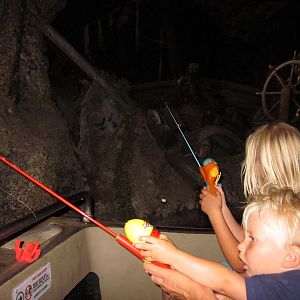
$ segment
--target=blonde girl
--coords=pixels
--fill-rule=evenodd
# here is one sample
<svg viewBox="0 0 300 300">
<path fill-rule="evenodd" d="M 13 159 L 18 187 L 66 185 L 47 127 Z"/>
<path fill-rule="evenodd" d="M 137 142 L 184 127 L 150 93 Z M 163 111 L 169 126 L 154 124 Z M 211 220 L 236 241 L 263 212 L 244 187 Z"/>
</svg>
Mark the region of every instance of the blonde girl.
<svg viewBox="0 0 300 300">
<path fill-rule="evenodd" d="M 245 159 L 242 165 L 242 174 L 245 197 L 261 194 L 264 188 L 268 183 L 279 188 L 289 188 L 296 192 L 300 192 L 300 134 L 297 129 L 285 123 L 279 122 L 264 125 L 258 128 L 247 138 L 245 148 Z M 219 194 L 216 198 L 205 189 L 203 189 L 200 195 L 200 201 L 201 209 L 208 215 L 223 253 L 228 263 L 238 272 L 243 272 L 242 263 L 238 255 L 237 244 L 244 239 L 244 234 L 241 226 L 235 220 L 226 203 L 225 197 L 222 189 L 218 187 Z"/>
</svg>

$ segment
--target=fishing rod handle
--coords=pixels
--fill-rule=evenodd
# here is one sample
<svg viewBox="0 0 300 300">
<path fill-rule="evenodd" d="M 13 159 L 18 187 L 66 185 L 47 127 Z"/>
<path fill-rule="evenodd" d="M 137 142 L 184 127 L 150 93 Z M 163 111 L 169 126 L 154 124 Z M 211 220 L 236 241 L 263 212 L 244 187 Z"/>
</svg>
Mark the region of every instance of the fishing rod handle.
<svg viewBox="0 0 300 300">
<path fill-rule="evenodd" d="M 145 259 L 145 257 L 140 254 L 140 250 L 133 246 L 133 244 L 124 236 L 120 234 L 116 237 L 116 241 L 127 250 L 143 261 L 145 262 L 152 263 L 160 267 L 165 268 L 171 269 L 170 265 L 165 264 L 157 261 L 152 261 L 150 262 Z"/>
</svg>

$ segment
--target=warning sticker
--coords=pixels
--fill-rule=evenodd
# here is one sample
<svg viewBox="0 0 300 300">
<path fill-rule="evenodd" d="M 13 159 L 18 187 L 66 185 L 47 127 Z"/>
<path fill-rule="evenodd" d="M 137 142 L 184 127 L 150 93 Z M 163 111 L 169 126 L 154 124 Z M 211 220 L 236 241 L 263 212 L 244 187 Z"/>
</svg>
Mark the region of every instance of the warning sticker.
<svg viewBox="0 0 300 300">
<path fill-rule="evenodd" d="M 48 264 L 40 269 L 15 288 L 13 289 L 12 296 L 12 300 L 35 300 L 40 298 L 51 286 L 52 285 L 51 270 L 50 261 Z"/>
</svg>

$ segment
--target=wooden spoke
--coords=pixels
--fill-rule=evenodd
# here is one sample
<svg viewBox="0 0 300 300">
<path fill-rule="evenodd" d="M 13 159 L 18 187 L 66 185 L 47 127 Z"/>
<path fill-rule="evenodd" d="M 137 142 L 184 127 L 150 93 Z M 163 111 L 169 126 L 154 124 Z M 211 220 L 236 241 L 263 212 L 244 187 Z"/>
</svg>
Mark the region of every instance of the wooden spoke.
<svg viewBox="0 0 300 300">
<path fill-rule="evenodd" d="M 297 99 L 300 94 L 300 90 L 297 90 L 297 88 L 300 83 L 300 60 L 293 59 L 284 63 L 273 69 L 273 70 L 268 77 L 264 85 L 262 92 L 256 94 L 261 94 L 262 100 L 262 104 L 263 110 L 266 116 L 271 120 L 281 120 L 292 123 L 298 121 L 300 119 L 295 111 L 300 108 L 300 104 L 298 103 Z M 278 86 L 277 81 L 281 87 L 278 91 Z"/>
</svg>

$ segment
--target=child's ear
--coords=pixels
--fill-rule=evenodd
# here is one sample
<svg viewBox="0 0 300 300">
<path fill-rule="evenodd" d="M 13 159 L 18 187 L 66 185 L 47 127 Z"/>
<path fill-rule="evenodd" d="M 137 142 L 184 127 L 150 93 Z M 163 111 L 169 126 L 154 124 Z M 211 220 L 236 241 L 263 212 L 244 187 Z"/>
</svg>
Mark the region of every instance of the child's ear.
<svg viewBox="0 0 300 300">
<path fill-rule="evenodd" d="M 299 247 L 295 245 L 290 245 L 292 246 L 287 246 L 285 249 L 285 255 L 282 265 L 285 268 L 295 268 L 300 267 L 300 249 Z"/>
</svg>

